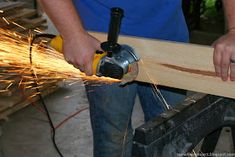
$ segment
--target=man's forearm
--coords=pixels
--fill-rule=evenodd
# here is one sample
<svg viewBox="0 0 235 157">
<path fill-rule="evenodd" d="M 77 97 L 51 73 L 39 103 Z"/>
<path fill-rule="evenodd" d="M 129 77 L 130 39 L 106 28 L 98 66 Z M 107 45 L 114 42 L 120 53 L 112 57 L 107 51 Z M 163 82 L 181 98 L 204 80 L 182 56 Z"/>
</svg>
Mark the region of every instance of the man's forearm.
<svg viewBox="0 0 235 157">
<path fill-rule="evenodd" d="M 68 37 L 77 33 L 78 34 L 84 32 L 80 19 L 73 5 L 72 0 L 38 0 L 43 9 L 52 21 L 60 33 L 61 33 L 62 37 L 64 36 Z"/>
<path fill-rule="evenodd" d="M 224 8 L 225 18 L 227 26 L 227 30 L 230 31 L 231 31 L 235 32 L 235 0 L 223 0 L 223 4 Z"/>
</svg>

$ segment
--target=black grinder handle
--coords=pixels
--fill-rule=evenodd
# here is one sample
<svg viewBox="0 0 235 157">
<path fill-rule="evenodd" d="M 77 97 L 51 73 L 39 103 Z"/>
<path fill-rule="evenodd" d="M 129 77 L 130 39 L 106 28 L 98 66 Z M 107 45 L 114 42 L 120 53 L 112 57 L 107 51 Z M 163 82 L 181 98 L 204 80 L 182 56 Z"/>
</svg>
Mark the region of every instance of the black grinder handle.
<svg viewBox="0 0 235 157">
<path fill-rule="evenodd" d="M 109 29 L 108 33 L 107 42 L 105 42 L 101 44 L 101 48 L 105 51 L 108 52 L 108 56 L 112 55 L 112 53 L 118 52 L 120 50 L 120 46 L 117 42 L 120 29 L 121 20 L 123 16 L 123 10 L 120 8 L 111 8 L 111 16 L 109 25 Z"/>
<path fill-rule="evenodd" d="M 120 29 L 121 19 L 123 15 L 123 10 L 120 8 L 112 8 L 111 11 L 111 17 L 109 26 L 108 39 L 108 43 L 111 45 L 115 45 L 117 42 L 119 31 Z"/>
</svg>

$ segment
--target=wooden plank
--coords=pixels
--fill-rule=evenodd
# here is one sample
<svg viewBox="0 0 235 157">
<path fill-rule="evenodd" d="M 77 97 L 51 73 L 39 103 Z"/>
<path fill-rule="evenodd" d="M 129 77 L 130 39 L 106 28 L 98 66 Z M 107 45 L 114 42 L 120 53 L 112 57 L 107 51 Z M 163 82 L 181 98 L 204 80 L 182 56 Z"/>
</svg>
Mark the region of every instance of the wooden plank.
<svg viewBox="0 0 235 157">
<path fill-rule="evenodd" d="M 25 29 L 21 29 L 23 28 L 18 27 L 11 29 L 12 31 L 27 35 L 29 32 L 27 32 L 31 29 L 32 30 L 36 29 L 41 31 L 41 32 L 47 29 L 47 26 L 45 25 L 41 25 L 37 27 L 33 26 L 31 27 L 29 26 Z M 38 33 L 36 32 L 30 32 L 34 34 L 34 33 Z"/>
<path fill-rule="evenodd" d="M 0 9 L 2 9 L 3 13 L 0 14 L 0 17 L 4 17 L 5 18 L 0 18 L 0 27 L 4 29 L 12 29 L 17 27 L 19 26 L 15 25 L 12 23 L 11 22 L 14 22 L 26 28 L 28 27 L 33 28 L 31 27 L 36 27 L 43 23 L 45 23 L 45 19 L 39 17 L 35 17 L 33 16 L 37 15 L 37 11 L 34 9 L 24 8 L 25 4 L 26 3 L 16 2 L 10 2 L 8 3 L 0 3 Z M 6 22 L 6 19 L 9 23 L 10 22 L 10 24 Z"/>
<path fill-rule="evenodd" d="M 16 79 L 17 81 L 18 77 L 14 76 L 16 77 L 13 76 L 8 78 L 7 78 L 3 80 L 4 79 L 0 78 L 1 82 L 0 80 L 0 97 L 3 96 L 8 96 L 6 97 L 12 96 L 13 92 L 14 94 L 15 83 L 14 85 Z M 3 82 L 6 81 L 8 82 Z M 0 101 L 1 103 L 1 99 Z"/>
<path fill-rule="evenodd" d="M 18 20 L 20 17 L 20 19 L 28 17 L 30 17 L 37 14 L 37 11 L 35 9 L 31 9 L 25 8 L 23 9 L 22 9 L 16 14 L 14 14 L 10 16 L 5 17 L 7 20 L 14 21 Z"/>
<path fill-rule="evenodd" d="M 6 110 L 6 109 L 10 109 L 20 103 L 26 101 L 26 99 L 30 96 L 35 94 L 36 92 L 36 90 L 34 89 L 22 89 L 17 86 L 14 88 L 15 92 L 14 90 L 14 95 L 8 97 L 6 96 L 0 96 L 0 114 Z M 43 85 L 43 88 L 41 90 L 42 92 L 47 90 L 51 88 L 53 86 L 57 86 L 57 83 L 55 83 L 51 84 Z M 31 103 L 32 102 L 30 98 Z"/>
<path fill-rule="evenodd" d="M 223 82 L 221 79 L 215 76 L 214 68 L 213 63 L 213 48 L 208 46 L 204 46 L 195 44 L 189 44 L 173 42 L 166 41 L 154 40 L 144 38 L 140 38 L 124 36 L 119 36 L 119 44 L 126 44 L 132 47 L 139 56 L 140 56 L 141 60 L 139 63 L 139 73 L 136 79 L 137 81 L 153 83 L 166 86 L 189 90 L 199 92 L 222 96 L 233 98 L 235 98 L 235 83 L 230 81 Z M 90 33 L 98 39 L 102 41 L 106 41 L 107 35 L 98 33 Z"/>
<path fill-rule="evenodd" d="M 23 2 L 0 2 L 0 10 L 4 12 L 6 11 L 13 10 L 17 8 L 21 8 L 26 4 Z"/>
<path fill-rule="evenodd" d="M 43 25 L 44 24 L 46 24 L 46 19 L 39 18 L 34 21 L 31 21 L 34 23 L 27 23 L 25 19 L 18 22 L 17 24 L 18 24 L 22 27 L 20 27 L 16 25 L 8 25 L 8 27 L 4 27 L 4 28 L 9 29 L 12 31 L 18 32 L 19 33 L 23 33 L 27 32 L 28 34 L 28 30 L 32 29 L 32 30 L 36 28 L 42 28 L 40 29 L 44 30 L 48 27 Z"/>
<path fill-rule="evenodd" d="M 37 28 L 46 29 L 45 25 L 46 21 L 46 19 L 39 16 L 34 16 L 37 15 L 37 11 L 34 9 L 25 8 L 25 3 L 17 2 L 5 2 L 1 3 L 0 1 L 0 9 L 4 12 L 0 14 L 0 17 L 4 17 L 5 18 L 0 18 L 0 27 L 4 29 L 10 29 L 10 30 L 26 34 L 26 32 L 27 34 L 29 29 L 33 29 Z"/>
<path fill-rule="evenodd" d="M 32 19 L 22 17 L 22 18 L 20 17 L 16 19 L 15 19 L 14 23 L 15 22 L 19 25 L 26 28 L 35 28 L 42 25 L 46 23 L 46 19 L 41 17 L 36 17 Z M 4 29 L 9 29 L 11 30 L 17 27 L 19 27 L 19 26 L 11 24 L 7 24 L 4 20 L 4 23 L 1 19 L 2 23 L 0 23 L 0 27 Z"/>
<path fill-rule="evenodd" d="M 0 2 L 0 11 L 1 9 L 0 17 L 5 17 L 10 16 L 14 14 L 16 14 L 24 7 L 25 3 L 19 2 Z"/>
<path fill-rule="evenodd" d="M 13 102 L 11 107 L 5 108 L 0 112 L 0 120 L 3 119 L 7 119 L 8 116 L 17 111 L 29 105 L 33 102 L 35 102 L 40 98 L 38 97 L 33 97 L 33 98 L 29 100 L 27 99 L 21 99 L 20 101 L 18 100 L 17 102 Z M 55 85 L 56 86 L 50 86 L 52 87 L 48 88 L 47 89 L 42 91 L 42 96 L 44 97 L 54 92 L 59 88 Z"/>
<path fill-rule="evenodd" d="M 22 22 L 29 24 L 36 27 L 36 26 L 46 23 L 46 19 L 42 17 L 36 17 L 38 18 L 29 19 L 25 19 L 27 18 L 22 19 Z"/>
<path fill-rule="evenodd" d="M 25 18 L 31 17 L 37 14 L 36 10 L 32 9 L 28 9 L 24 8 L 25 9 L 21 9 L 20 12 L 19 10 L 17 14 L 14 14 L 10 16 L 5 17 L 5 18 L 8 22 L 14 22 L 18 24 L 19 24 L 22 19 Z M 6 21 L 4 19 L 0 18 L 0 27 L 4 29 L 11 29 L 15 27 L 19 27 L 15 25 L 14 25 L 11 23 L 10 24 L 6 23 Z"/>
</svg>

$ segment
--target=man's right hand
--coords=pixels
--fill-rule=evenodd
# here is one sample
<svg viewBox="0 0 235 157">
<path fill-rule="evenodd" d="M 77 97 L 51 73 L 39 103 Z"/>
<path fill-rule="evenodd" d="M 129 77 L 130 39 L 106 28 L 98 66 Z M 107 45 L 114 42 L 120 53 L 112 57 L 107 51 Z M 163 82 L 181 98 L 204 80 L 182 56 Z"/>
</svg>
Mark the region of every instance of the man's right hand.
<svg viewBox="0 0 235 157">
<path fill-rule="evenodd" d="M 100 41 L 97 40 L 97 39 L 90 35 L 86 32 L 79 33 L 75 33 L 69 36 L 64 36 L 63 39 L 63 52 L 65 59 L 68 63 L 73 65 L 74 67 L 79 69 L 80 71 L 85 72 L 86 75 L 91 75 L 93 74 L 92 69 L 92 64 L 95 50 L 101 50 L 100 45 Z"/>
<path fill-rule="evenodd" d="M 96 50 L 100 50 L 100 42 L 96 39 L 87 33 L 83 27 L 83 26 L 75 8 L 72 0 L 38 0 L 38 1 L 43 9 L 45 11 L 52 21 L 61 35 L 63 39 L 63 51 L 66 61 L 73 65 L 75 67 L 86 73 L 88 75 L 92 75 L 92 65 L 94 53 Z"/>
</svg>

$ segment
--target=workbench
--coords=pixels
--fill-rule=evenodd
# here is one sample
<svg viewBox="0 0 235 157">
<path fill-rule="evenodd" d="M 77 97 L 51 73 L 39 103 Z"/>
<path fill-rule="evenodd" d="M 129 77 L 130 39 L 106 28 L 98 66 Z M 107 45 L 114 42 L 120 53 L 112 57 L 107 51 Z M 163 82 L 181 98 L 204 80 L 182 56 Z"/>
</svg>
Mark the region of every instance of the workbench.
<svg viewBox="0 0 235 157">
<path fill-rule="evenodd" d="M 189 96 L 181 103 L 177 105 L 172 109 L 163 113 L 159 116 L 137 128 L 135 132 L 133 144 L 133 157 L 173 157 L 186 156 L 186 154 L 191 152 L 200 141 L 210 133 L 225 126 L 234 127 L 235 123 L 235 102 L 233 99 L 198 93 L 196 93 Z M 233 135 L 233 139 L 235 139 L 234 134 Z"/>
</svg>

